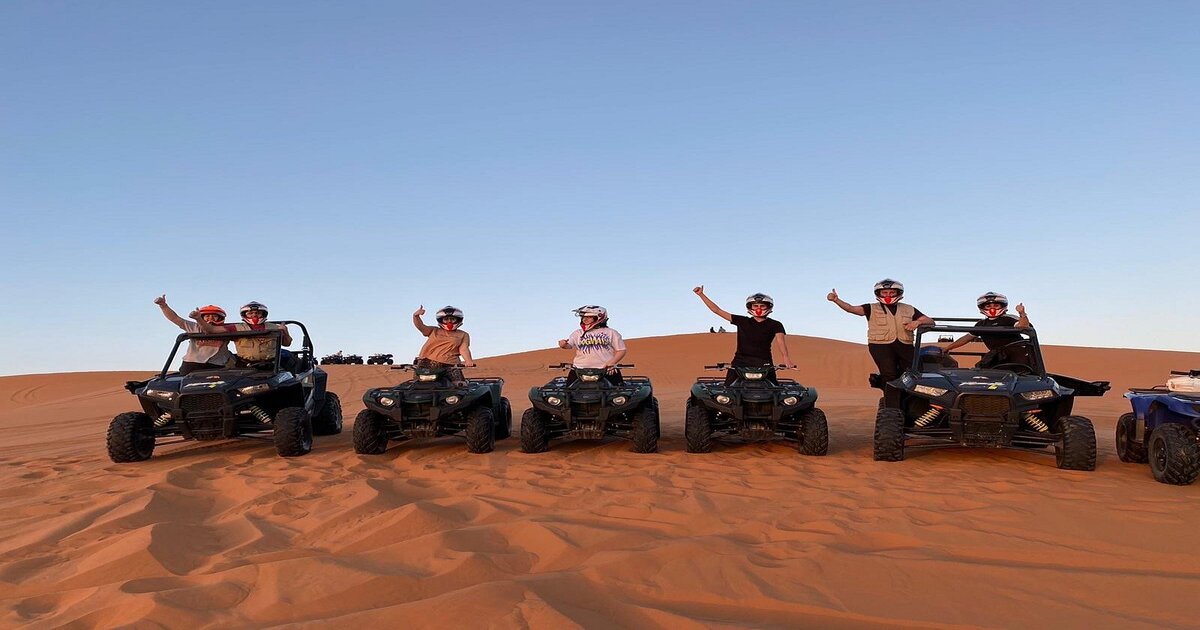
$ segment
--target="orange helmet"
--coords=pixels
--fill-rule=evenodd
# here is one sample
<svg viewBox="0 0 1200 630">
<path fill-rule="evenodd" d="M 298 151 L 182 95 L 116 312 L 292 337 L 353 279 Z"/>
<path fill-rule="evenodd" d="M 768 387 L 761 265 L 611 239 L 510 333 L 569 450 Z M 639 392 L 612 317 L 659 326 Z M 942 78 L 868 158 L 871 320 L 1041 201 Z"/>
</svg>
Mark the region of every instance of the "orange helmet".
<svg viewBox="0 0 1200 630">
<path fill-rule="evenodd" d="M 197 311 L 200 316 L 207 315 L 214 315 L 223 321 L 226 317 L 226 312 L 220 307 L 212 304 L 200 307 Z"/>
</svg>

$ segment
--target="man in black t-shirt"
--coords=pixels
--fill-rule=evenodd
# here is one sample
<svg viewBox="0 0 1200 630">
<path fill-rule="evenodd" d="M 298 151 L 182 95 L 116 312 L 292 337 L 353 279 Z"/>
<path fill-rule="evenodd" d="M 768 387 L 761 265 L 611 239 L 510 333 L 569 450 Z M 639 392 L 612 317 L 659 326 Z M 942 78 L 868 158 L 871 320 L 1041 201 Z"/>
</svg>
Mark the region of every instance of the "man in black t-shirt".
<svg viewBox="0 0 1200 630">
<path fill-rule="evenodd" d="M 731 365 L 735 367 L 757 367 L 774 365 L 772 349 L 777 349 L 785 366 L 789 368 L 797 367 L 791 360 L 786 346 L 785 329 L 781 322 L 767 317 L 773 309 L 773 300 L 766 294 L 756 293 L 746 298 L 746 307 L 750 317 L 730 314 L 722 309 L 706 296 L 702 285 L 693 289 L 710 311 L 734 325 L 737 329 L 736 349 Z M 730 385 L 737 377 L 736 370 L 728 370 L 725 383 Z M 772 381 L 777 382 L 773 370 L 770 375 Z"/>
<path fill-rule="evenodd" d="M 998 334 L 967 334 L 954 341 L 942 351 L 945 353 L 972 342 L 982 341 L 990 353 L 979 362 L 981 367 L 992 364 L 1007 363 L 1031 364 L 1032 359 L 1027 351 L 1022 351 L 1018 348 L 1012 349 L 1007 356 L 1000 356 L 999 350 L 1026 339 L 1020 333 L 1000 333 Z M 982 329 L 991 328 L 1032 328 L 1023 304 L 1015 306 L 1019 319 L 1007 314 L 1008 298 L 1002 294 L 989 292 L 977 297 L 977 308 L 986 317 L 977 322 L 973 327 Z"/>
</svg>

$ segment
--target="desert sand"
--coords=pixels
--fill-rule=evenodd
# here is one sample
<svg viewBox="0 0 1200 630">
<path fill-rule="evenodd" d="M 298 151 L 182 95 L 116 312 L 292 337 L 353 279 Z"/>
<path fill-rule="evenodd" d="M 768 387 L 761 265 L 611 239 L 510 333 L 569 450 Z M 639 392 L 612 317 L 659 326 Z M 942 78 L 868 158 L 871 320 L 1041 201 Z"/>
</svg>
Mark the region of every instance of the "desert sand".
<svg viewBox="0 0 1200 630">
<path fill-rule="evenodd" d="M 382 456 L 358 456 L 352 449 L 349 427 L 366 388 L 390 383 L 403 375 L 378 366 L 331 366 L 331 388 L 343 398 L 347 431 L 318 439 L 310 456 L 280 459 L 269 443 L 246 441 L 161 446 L 149 462 L 116 465 L 107 459 L 103 438 L 111 416 L 137 407 L 121 383 L 147 373 L 78 373 L 0 377 L 0 625 L 7 627 L 263 627 L 283 624 L 319 627 L 959 627 L 1195 627 L 1200 560 L 1190 547 L 1200 518 L 1200 486 L 1176 487 L 1155 483 L 1145 465 L 1122 464 L 1113 453 L 1113 425 L 1128 406 L 1120 394 L 1129 386 L 1161 383 L 1170 369 L 1200 368 L 1200 353 L 1047 347 L 1050 371 L 1114 384 L 1106 398 L 1081 399 L 1075 408 L 1096 424 L 1100 454 L 1096 472 L 1058 471 L 1052 455 L 990 450 L 942 450 L 917 453 L 900 463 L 876 463 L 870 456 L 876 393 L 864 385 L 872 366 L 862 345 L 796 336 L 789 339 L 800 382 L 817 387 L 832 430 L 828 457 L 803 457 L 788 443 L 719 446 L 712 454 L 686 454 L 682 437 L 683 403 L 701 365 L 730 358 L 734 335 L 701 334 L 631 340 L 628 359 L 653 380 L 662 405 L 663 435 L 659 454 L 634 455 L 625 441 L 554 443 L 549 454 L 523 455 L 515 438 L 498 443 L 495 453 L 471 456 L 455 438 L 392 445 Z M 543 350 L 481 360 L 476 375 L 502 375 L 517 417 L 527 406 L 527 389 L 555 375 L 544 366 L 570 358 L 568 351 Z"/>
</svg>

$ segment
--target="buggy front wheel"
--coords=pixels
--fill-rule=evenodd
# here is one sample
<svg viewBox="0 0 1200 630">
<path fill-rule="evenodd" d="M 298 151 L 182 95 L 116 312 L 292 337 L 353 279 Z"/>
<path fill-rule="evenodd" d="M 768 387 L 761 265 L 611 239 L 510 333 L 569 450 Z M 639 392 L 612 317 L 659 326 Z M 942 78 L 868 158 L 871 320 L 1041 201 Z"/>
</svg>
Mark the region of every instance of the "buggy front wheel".
<svg viewBox="0 0 1200 630">
<path fill-rule="evenodd" d="M 114 463 L 127 463 L 147 460 L 152 456 L 155 446 L 155 437 L 153 423 L 147 414 L 140 412 L 128 412 L 117 415 L 110 423 L 106 440 L 109 457 Z"/>
</svg>

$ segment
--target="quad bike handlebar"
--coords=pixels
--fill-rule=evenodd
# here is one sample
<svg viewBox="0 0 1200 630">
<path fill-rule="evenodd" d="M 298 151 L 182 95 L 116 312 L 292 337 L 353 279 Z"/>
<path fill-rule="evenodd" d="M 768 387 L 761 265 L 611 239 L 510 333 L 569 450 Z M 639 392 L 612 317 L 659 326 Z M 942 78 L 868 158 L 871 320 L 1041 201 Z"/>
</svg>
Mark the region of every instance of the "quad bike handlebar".
<svg viewBox="0 0 1200 630">
<path fill-rule="evenodd" d="M 1200 370 L 1196 370 L 1182 371 L 1171 370 L 1170 373 L 1172 375 L 1185 376 L 1196 377 L 1200 377 Z"/>
<path fill-rule="evenodd" d="M 703 369 L 710 370 L 721 370 L 736 369 L 736 367 L 728 363 L 718 363 L 714 365 L 705 365 Z M 779 365 L 747 366 L 737 366 L 737 367 L 754 369 L 761 368 L 771 368 L 777 370 L 786 370 L 799 369 L 797 368 L 791 368 L 781 364 Z"/>
<path fill-rule="evenodd" d="M 419 367 L 412 364 L 399 364 L 390 366 L 390 369 L 395 370 L 411 370 Z M 464 364 L 449 364 L 444 367 L 463 369 L 472 369 L 479 366 L 468 366 Z"/>
<path fill-rule="evenodd" d="M 547 367 L 550 369 L 576 369 L 572 363 L 565 363 L 552 364 Z M 633 364 L 618 364 L 611 367 L 618 369 L 623 368 L 632 368 L 636 366 Z M 582 369 L 604 369 L 602 368 L 579 368 Z"/>
</svg>

